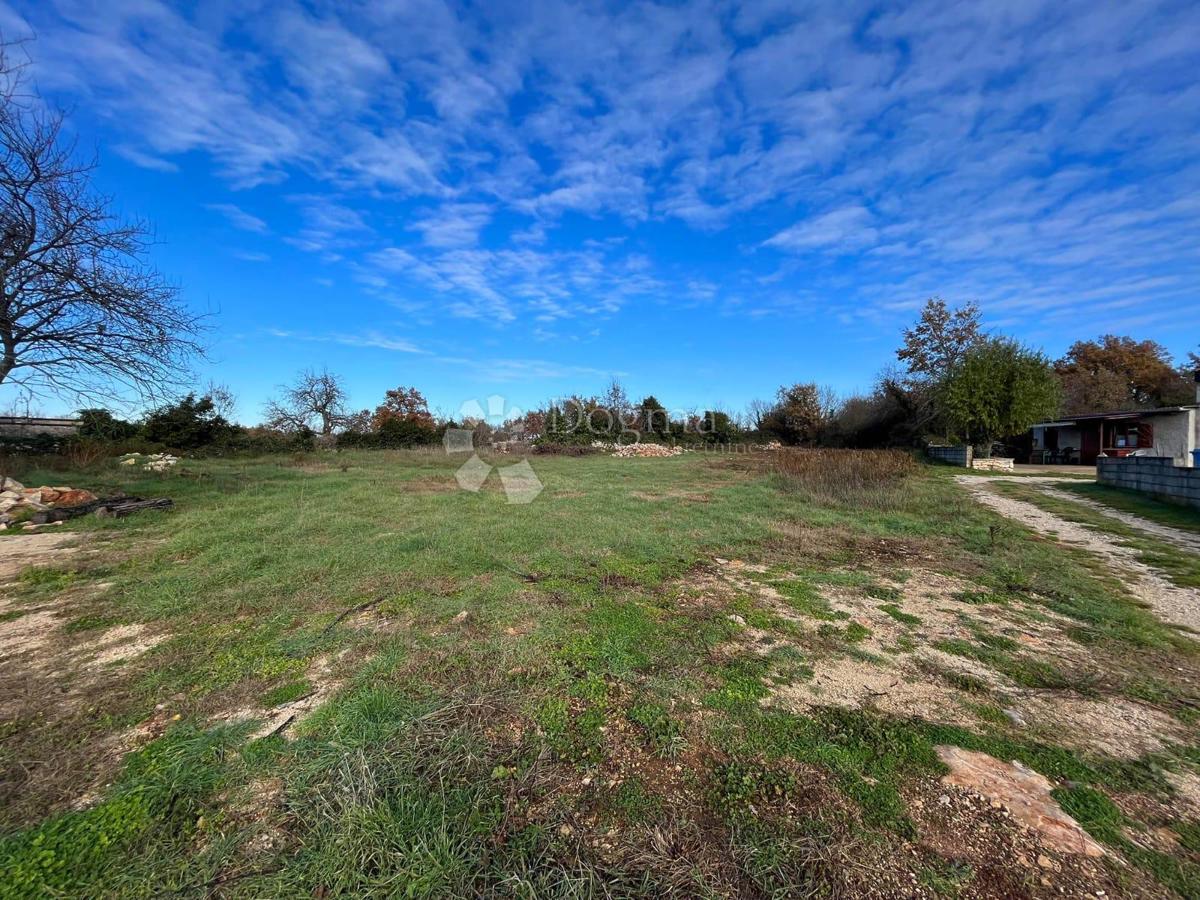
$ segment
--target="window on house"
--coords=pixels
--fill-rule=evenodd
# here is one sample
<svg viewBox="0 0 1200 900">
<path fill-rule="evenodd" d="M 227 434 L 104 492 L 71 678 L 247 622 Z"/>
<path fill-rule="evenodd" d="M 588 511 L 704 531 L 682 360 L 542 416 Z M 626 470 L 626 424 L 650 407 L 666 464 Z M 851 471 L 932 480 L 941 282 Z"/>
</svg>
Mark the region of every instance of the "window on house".
<svg viewBox="0 0 1200 900">
<path fill-rule="evenodd" d="M 1153 429 L 1149 423 L 1131 423 L 1117 423 L 1112 426 L 1113 447 L 1120 449 L 1126 449 L 1149 448 L 1153 446 Z"/>
</svg>

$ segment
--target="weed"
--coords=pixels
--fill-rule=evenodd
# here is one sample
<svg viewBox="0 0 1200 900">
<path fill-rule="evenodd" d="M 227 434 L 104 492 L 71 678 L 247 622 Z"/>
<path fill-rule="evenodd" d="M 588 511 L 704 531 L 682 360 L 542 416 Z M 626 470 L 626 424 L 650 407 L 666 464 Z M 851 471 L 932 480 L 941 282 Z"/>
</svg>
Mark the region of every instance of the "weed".
<svg viewBox="0 0 1200 900">
<path fill-rule="evenodd" d="M 895 603 L 887 603 L 878 607 L 884 612 L 892 618 L 901 623 L 907 625 L 919 625 L 923 621 L 918 616 L 903 612 Z"/>
<path fill-rule="evenodd" d="M 955 861 L 939 861 L 939 864 L 926 866 L 918 871 L 918 880 L 940 897 L 953 898 L 958 897 L 963 888 L 969 885 L 974 876 L 974 869 L 966 863 Z"/>
<path fill-rule="evenodd" d="M 1174 858 L 1163 853 L 1145 848 L 1126 837 L 1124 829 L 1128 822 L 1117 806 L 1104 793 L 1086 786 L 1076 785 L 1055 790 L 1053 794 L 1066 813 L 1072 816 L 1091 834 L 1102 842 L 1118 848 L 1136 865 L 1149 873 L 1157 880 L 1186 897 L 1200 896 L 1200 866 L 1190 860 Z M 1187 824 L 1183 824 L 1181 835 L 1194 836 L 1195 832 L 1190 831 Z"/>
<path fill-rule="evenodd" d="M 67 622 L 63 627 L 64 631 L 68 634 L 111 627 L 119 622 L 117 618 L 110 616 L 92 614 L 82 616 Z"/>
<path fill-rule="evenodd" d="M 655 752 L 665 757 L 674 757 L 687 745 L 679 723 L 672 719 L 667 708 L 660 704 L 649 702 L 633 704 L 627 711 L 626 715 L 629 721 L 640 728 L 648 743 Z"/>
<path fill-rule="evenodd" d="M 262 706 L 269 709 L 298 700 L 312 693 L 313 687 L 309 680 L 299 679 L 281 685 L 264 694 L 260 701 Z"/>
<path fill-rule="evenodd" d="M 871 585 L 866 588 L 864 592 L 868 597 L 879 600 L 886 601 L 888 605 L 894 606 L 896 601 L 902 597 L 902 593 L 900 589 L 891 586 Z"/>
<path fill-rule="evenodd" d="M 1005 675 L 1023 687 L 1061 690 L 1071 688 L 1081 690 L 1087 686 L 1077 678 L 1073 679 L 1069 677 L 1049 661 L 1022 654 L 1014 654 L 998 647 L 1018 646 L 1006 638 L 992 636 L 987 638 L 992 646 L 974 644 L 964 639 L 946 639 L 935 642 L 933 646 L 944 652 L 976 660 Z"/>
<path fill-rule="evenodd" d="M 619 814 L 625 823 L 633 825 L 644 824 L 655 819 L 661 815 L 663 808 L 662 799 L 650 792 L 643 780 L 635 776 L 625 779 L 616 790 L 610 802 L 613 810 Z"/>
<path fill-rule="evenodd" d="M 910 454 L 897 450 L 806 450 L 783 450 L 776 454 L 775 468 L 788 486 L 817 502 L 833 505 L 867 505 L 882 509 L 892 508 L 897 502 L 896 494 L 904 481 L 918 472 L 919 468 Z"/>
<path fill-rule="evenodd" d="M 28 568 L 21 572 L 18 578 L 18 583 L 31 588 L 35 588 L 47 593 L 60 592 L 75 583 L 80 578 L 76 571 L 47 568 Z"/>
<path fill-rule="evenodd" d="M 786 770 L 753 762 L 730 762 L 716 766 L 712 774 L 714 803 L 717 809 L 725 815 L 735 819 L 755 812 L 755 806 L 785 802 L 796 787 L 795 777 Z"/>
<path fill-rule="evenodd" d="M 721 683 L 720 687 L 708 694 L 705 699 L 706 705 L 719 709 L 731 710 L 743 707 L 756 705 L 758 701 L 769 695 L 769 690 L 763 682 L 768 670 L 767 662 L 761 659 L 740 657 L 732 660 L 715 671 Z"/>
<path fill-rule="evenodd" d="M 235 734 L 227 730 L 204 732 L 181 725 L 130 758 L 118 784 L 102 802 L 85 810 L 68 812 L 52 818 L 38 826 L 0 839 L 0 870 L 3 874 L 4 894 L 10 897 L 40 897 L 49 892 L 82 896 L 97 896 L 110 893 L 101 886 L 119 881 L 133 858 L 169 848 L 181 850 L 196 828 L 197 815 L 207 797 L 222 780 L 221 757 Z M 153 882 L 147 879 L 141 887 L 148 892 Z"/>
<path fill-rule="evenodd" d="M 847 642 L 852 643 L 859 643 L 868 638 L 871 634 L 870 629 L 855 621 L 851 621 L 846 626 L 844 632 L 844 637 Z"/>
<path fill-rule="evenodd" d="M 983 721 L 991 724 L 1006 725 L 1009 721 L 1007 716 L 1000 707 L 990 703 L 968 703 L 965 705 Z"/>
<path fill-rule="evenodd" d="M 574 708 L 567 699 L 551 697 L 543 701 L 535 711 L 534 719 L 548 747 L 560 758 L 577 763 L 595 763 L 602 757 L 603 729 L 606 719 L 604 708 L 597 706 Z"/>
</svg>

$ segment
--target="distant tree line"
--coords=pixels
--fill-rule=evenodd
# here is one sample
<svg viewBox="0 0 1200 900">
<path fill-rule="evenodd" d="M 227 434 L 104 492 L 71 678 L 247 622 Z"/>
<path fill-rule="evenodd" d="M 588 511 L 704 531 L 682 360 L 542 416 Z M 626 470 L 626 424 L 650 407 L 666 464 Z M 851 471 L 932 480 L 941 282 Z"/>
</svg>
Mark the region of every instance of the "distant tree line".
<svg viewBox="0 0 1200 900">
<path fill-rule="evenodd" d="M 1062 415 L 1111 410 L 1133 410 L 1194 401 L 1194 372 L 1200 368 L 1200 354 L 1191 353 L 1178 365 L 1160 344 L 1111 335 L 1074 343 L 1058 361 L 1009 337 L 986 332 L 976 303 L 950 308 L 941 298 L 929 298 L 913 325 L 903 330 L 896 366 L 883 371 L 870 392 L 839 397 L 834 390 L 812 381 L 781 386 L 770 401 L 755 401 L 741 414 L 717 410 L 669 412 L 653 394 L 631 404 L 617 381 L 601 396 L 576 395 L 551 403 L 519 424 L 542 443 L 565 445 L 638 439 L 697 445 L 777 441 L 785 445 L 857 448 L 916 447 L 932 441 L 972 443 L 980 454 L 989 454 L 994 444 L 1023 434 L 1036 422 Z"/>
<path fill-rule="evenodd" d="M 953 309 L 937 297 L 927 301 L 913 325 L 903 330 L 896 366 L 883 372 L 870 392 L 843 397 L 813 381 L 781 386 L 769 401 L 754 401 L 741 413 L 715 409 L 670 410 L 652 393 L 634 402 L 615 378 L 600 395 L 570 394 L 498 423 L 479 418 L 452 419 L 432 413 L 422 392 L 407 385 L 388 390 L 375 408 L 351 409 L 343 380 L 327 370 L 302 370 L 266 403 L 261 424 L 250 428 L 231 422 L 234 399 L 226 387 L 214 384 L 158 405 L 136 421 L 126 421 L 97 406 L 80 410 L 80 440 L 106 443 L 112 450 L 164 448 L 210 454 L 285 452 L 318 448 L 405 448 L 439 444 L 448 428 L 472 430 L 477 447 L 497 441 L 521 441 L 547 452 L 589 452 L 595 444 L 647 441 L 702 447 L 778 442 L 785 445 L 857 448 L 916 447 L 931 441 L 972 443 L 980 454 L 989 454 L 994 444 L 1026 432 L 1033 423 L 1063 414 L 1152 407 L 1193 401 L 1193 373 L 1200 365 L 1197 352 L 1176 365 L 1161 344 L 1110 335 L 1073 344 L 1057 361 L 1008 337 L 985 332 L 976 304 Z M 44 449 L 55 449 L 62 440 L 46 439 Z"/>
<path fill-rule="evenodd" d="M 146 254 L 152 233 L 147 223 L 123 220 L 93 184 L 94 161 L 79 158 L 60 114 L 41 101 L 25 82 L 12 45 L 0 38 L 0 384 L 33 396 L 46 392 L 84 403 L 80 439 L 116 445 L 150 445 L 205 452 L 261 452 L 317 446 L 410 447 L 436 443 L 449 427 L 472 429 L 477 441 L 526 440 L 548 449 L 645 440 L 707 446 L 770 441 L 796 445 L 864 448 L 919 445 L 927 440 L 968 441 L 987 453 L 993 442 L 1025 431 L 1040 418 L 1109 410 L 1133 410 L 1192 402 L 1200 352 L 1178 362 L 1158 343 L 1110 334 L 1075 343 L 1056 361 L 1012 339 L 985 332 L 975 303 L 952 309 L 939 298 L 928 299 L 915 324 L 904 330 L 896 366 L 878 376 L 870 392 L 843 397 L 811 380 L 782 386 L 768 401 L 754 401 L 742 414 L 719 409 L 670 410 L 653 394 L 633 403 L 616 380 L 600 395 L 573 394 L 498 424 L 479 419 L 457 422 L 431 415 L 423 395 L 413 386 L 391 389 L 374 409 L 351 410 L 343 381 L 329 371 L 303 370 L 267 404 L 262 425 L 248 428 L 231 422 L 232 398 L 221 386 L 184 393 L 189 362 L 202 351 L 203 320 L 181 302 L 179 289 L 152 267 Z M 140 420 L 123 421 L 96 404 L 134 394 L 153 406 Z"/>
</svg>

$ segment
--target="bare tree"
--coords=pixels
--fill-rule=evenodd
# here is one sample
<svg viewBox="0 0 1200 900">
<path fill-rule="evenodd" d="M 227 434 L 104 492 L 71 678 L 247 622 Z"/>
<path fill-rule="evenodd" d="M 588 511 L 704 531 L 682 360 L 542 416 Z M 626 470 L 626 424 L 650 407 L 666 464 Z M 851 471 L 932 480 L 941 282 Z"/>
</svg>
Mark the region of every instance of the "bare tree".
<svg viewBox="0 0 1200 900">
<path fill-rule="evenodd" d="M 0 43 L 0 384 L 76 398 L 115 398 L 127 391 L 157 399 L 179 388 L 188 358 L 202 351 L 198 341 L 202 323 L 181 304 L 178 291 L 145 259 L 150 235 L 145 223 L 121 221 L 111 210 L 111 199 L 94 193 L 90 181 L 95 162 L 77 162 L 74 145 L 62 138 L 62 114 L 45 111 L 38 99 L 22 94 L 21 70 L 10 63 L 11 46 Z"/>
<path fill-rule="evenodd" d="M 761 430 L 764 422 L 772 409 L 772 405 L 770 402 L 757 398 L 749 402 L 746 413 L 746 418 L 751 428 L 755 430 Z"/>
<path fill-rule="evenodd" d="M 232 420 L 237 401 L 236 396 L 228 385 L 210 380 L 202 395 L 212 401 L 214 410 L 216 414 L 228 420 Z"/>
<path fill-rule="evenodd" d="M 349 418 L 346 408 L 346 393 L 339 377 L 323 369 L 319 372 L 312 370 L 305 370 L 299 373 L 291 385 L 279 386 L 282 396 L 267 403 L 265 413 L 267 424 L 272 427 L 287 431 L 296 431 L 307 428 L 321 435 L 329 435 L 336 429 L 343 427 Z"/>
</svg>

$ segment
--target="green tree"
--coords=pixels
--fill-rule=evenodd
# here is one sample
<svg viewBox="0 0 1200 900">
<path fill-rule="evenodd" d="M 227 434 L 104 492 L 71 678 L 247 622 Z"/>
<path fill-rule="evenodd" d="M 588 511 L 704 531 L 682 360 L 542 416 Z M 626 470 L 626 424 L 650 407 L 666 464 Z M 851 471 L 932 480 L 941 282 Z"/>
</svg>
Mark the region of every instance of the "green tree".
<svg viewBox="0 0 1200 900">
<path fill-rule="evenodd" d="M 961 438 L 977 447 L 981 455 L 989 456 L 992 441 L 1024 432 L 1036 422 L 1056 415 L 1061 401 L 1060 385 L 1048 360 L 1044 355 L 1008 338 L 991 338 L 970 349 L 940 383 L 936 395 L 942 413 Z"/>
<path fill-rule="evenodd" d="M 669 424 L 668 412 L 654 395 L 649 395 L 640 402 L 639 426 L 644 433 L 664 437 L 669 433 Z"/>
<path fill-rule="evenodd" d="M 703 436 L 706 443 L 727 444 L 731 442 L 735 432 L 735 428 L 728 414 L 719 411 L 705 410 L 699 426 L 699 430 Z"/>
</svg>

